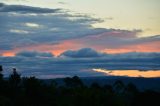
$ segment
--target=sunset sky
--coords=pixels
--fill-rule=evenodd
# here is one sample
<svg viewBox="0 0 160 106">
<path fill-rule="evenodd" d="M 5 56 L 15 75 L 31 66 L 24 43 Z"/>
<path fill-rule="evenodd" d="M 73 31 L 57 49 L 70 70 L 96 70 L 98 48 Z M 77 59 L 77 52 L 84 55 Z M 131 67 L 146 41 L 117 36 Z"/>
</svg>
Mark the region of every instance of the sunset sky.
<svg viewBox="0 0 160 106">
<path fill-rule="evenodd" d="M 65 62 L 72 61 L 75 59 L 78 61 L 87 61 L 80 58 L 85 58 L 92 63 L 93 63 L 89 58 L 104 58 L 108 59 L 117 57 L 120 58 L 127 57 L 139 59 L 139 57 L 150 59 L 156 58 L 160 59 L 160 0 L 0 0 L 0 64 L 5 64 L 10 63 L 9 67 L 19 67 L 20 69 L 25 68 L 17 64 L 12 61 L 17 59 L 18 62 L 23 61 L 25 59 L 23 64 L 30 61 L 38 65 L 35 61 L 42 58 L 47 58 L 47 63 L 46 61 L 41 63 L 42 65 L 46 65 L 56 61 Z M 89 66 L 83 67 L 82 70 L 88 71 Z M 105 68 L 102 66 L 96 66 L 90 68 Z M 33 56 L 36 60 L 28 60 Z M 159 68 L 158 66 L 154 66 L 155 70 Z M 158 65 L 158 59 L 154 65 Z M 147 68 L 148 69 L 152 69 L 146 65 Z M 32 67 L 36 70 L 37 67 Z M 19 59 L 23 57 L 23 60 Z M 70 60 L 67 58 L 73 58 Z M 77 67 L 74 66 L 76 70 Z"/>
<path fill-rule="evenodd" d="M 20 51 L 27 50 L 31 51 L 35 50 L 38 51 L 51 52 L 56 55 L 58 55 L 64 51 L 70 49 L 74 50 L 86 47 L 90 47 L 102 52 L 110 53 L 137 52 L 160 52 L 160 36 L 159 38 L 160 30 L 160 12 L 159 14 L 160 6 L 160 0 L 100 0 L 35 0 L 1 0 L 0 14 L 1 20 L 1 41 L 0 50 L 1 55 L 13 55 Z M 54 11 L 47 11 L 47 9 L 51 9 Z"/>
</svg>

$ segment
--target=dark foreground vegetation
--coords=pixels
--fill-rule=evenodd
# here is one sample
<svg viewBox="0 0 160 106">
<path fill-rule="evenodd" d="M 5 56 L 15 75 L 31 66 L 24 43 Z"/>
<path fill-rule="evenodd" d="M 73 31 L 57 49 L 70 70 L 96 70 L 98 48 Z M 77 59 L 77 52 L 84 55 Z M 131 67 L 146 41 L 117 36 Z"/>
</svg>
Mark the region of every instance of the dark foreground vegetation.
<svg viewBox="0 0 160 106">
<path fill-rule="evenodd" d="M 55 82 L 53 81 L 52 83 L 48 84 L 44 83 L 40 80 L 34 77 L 21 78 L 20 74 L 17 73 L 16 69 L 13 69 L 13 73 L 10 75 L 8 79 L 4 79 L 2 74 L 3 68 L 2 70 L 2 66 L 0 66 L 0 106 L 160 106 L 160 92 L 153 91 L 151 90 L 143 91 L 139 91 L 134 84 L 130 83 L 128 85 L 124 85 L 123 81 L 117 80 L 112 86 L 110 85 L 101 86 L 97 83 L 93 83 L 92 85 L 88 86 L 84 85 L 82 81 L 81 81 L 79 77 L 75 76 L 71 78 L 64 78 L 64 81 L 65 85 L 61 86 L 60 86 Z"/>
</svg>

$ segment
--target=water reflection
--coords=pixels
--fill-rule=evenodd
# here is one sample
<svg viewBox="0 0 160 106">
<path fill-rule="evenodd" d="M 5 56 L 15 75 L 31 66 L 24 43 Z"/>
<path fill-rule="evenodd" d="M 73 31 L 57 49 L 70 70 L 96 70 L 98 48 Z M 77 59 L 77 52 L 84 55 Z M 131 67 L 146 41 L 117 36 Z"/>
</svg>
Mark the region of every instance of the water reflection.
<svg viewBox="0 0 160 106">
<path fill-rule="evenodd" d="M 144 77 L 148 78 L 155 77 L 160 77 L 160 70 L 155 70 L 157 71 L 151 70 L 144 71 L 134 70 L 112 70 L 98 69 L 93 69 L 93 71 L 98 72 L 105 73 L 106 75 L 113 76 L 121 76 L 136 77 Z"/>
</svg>

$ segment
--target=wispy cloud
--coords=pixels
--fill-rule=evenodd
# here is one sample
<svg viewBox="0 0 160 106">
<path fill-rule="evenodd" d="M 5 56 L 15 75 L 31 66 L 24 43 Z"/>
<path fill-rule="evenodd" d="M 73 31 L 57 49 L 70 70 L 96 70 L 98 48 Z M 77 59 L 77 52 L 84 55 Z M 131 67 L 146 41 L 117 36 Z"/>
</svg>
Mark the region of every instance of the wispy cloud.
<svg viewBox="0 0 160 106">
<path fill-rule="evenodd" d="M 34 46 L 36 43 L 36 47 L 39 43 L 39 45 L 53 45 L 65 40 L 70 39 L 80 38 L 85 36 L 89 36 L 94 34 L 98 34 L 106 31 L 109 29 L 99 28 L 94 28 L 91 26 L 93 23 L 97 23 L 101 21 L 101 19 L 91 18 L 93 17 L 88 16 L 76 15 L 63 12 L 58 9 L 50 9 L 44 8 L 34 7 L 19 5 L 11 5 L 1 4 L 0 9 L 1 14 L 0 15 L 0 23 L 1 21 L 0 30 L 0 39 L 2 39 L 0 45 L 1 46 L 0 51 L 4 51 L 6 46 L 8 46 L 8 49 L 13 48 L 10 50 L 16 49 L 20 47 L 27 47 L 30 45 Z M 24 34 L 28 34 L 28 36 L 23 36 Z M 19 44 L 20 40 L 24 42 Z M 76 18 L 73 20 L 69 18 L 73 18 L 74 17 Z"/>
<path fill-rule="evenodd" d="M 36 14 L 41 13 L 56 13 L 54 12 L 61 10 L 59 9 L 51 9 L 45 8 L 35 7 L 20 5 L 8 5 L 1 3 L 0 4 L 0 12 L 12 12 L 25 13 L 23 14 L 30 13 L 38 13 Z"/>
</svg>

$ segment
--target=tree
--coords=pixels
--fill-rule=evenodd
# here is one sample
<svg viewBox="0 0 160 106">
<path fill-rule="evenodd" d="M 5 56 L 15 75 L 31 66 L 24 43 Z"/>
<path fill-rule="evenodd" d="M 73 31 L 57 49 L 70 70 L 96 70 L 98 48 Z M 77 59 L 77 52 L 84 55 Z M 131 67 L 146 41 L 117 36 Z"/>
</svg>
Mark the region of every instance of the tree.
<svg viewBox="0 0 160 106">
<path fill-rule="evenodd" d="M 4 89 L 4 85 L 3 74 L 2 73 L 3 69 L 1 65 L 0 66 L 0 94 L 2 94 Z"/>
<path fill-rule="evenodd" d="M 21 81 L 21 77 L 20 74 L 17 73 L 16 68 L 13 68 L 13 72 L 10 76 L 9 78 L 9 82 L 12 87 L 17 88 L 19 85 Z"/>
<path fill-rule="evenodd" d="M 78 76 L 74 76 L 73 78 L 72 76 L 72 79 L 74 83 L 75 86 L 78 87 L 82 87 L 83 86 L 83 82 L 81 80 Z"/>
<path fill-rule="evenodd" d="M 123 93 L 125 89 L 125 85 L 124 84 L 121 80 L 117 80 L 114 84 L 113 86 L 116 93 Z"/>
<path fill-rule="evenodd" d="M 3 71 L 2 65 L 0 65 L 0 72 Z"/>
<path fill-rule="evenodd" d="M 0 66 L 0 92 L 4 92 L 1 90 L 4 88 L 4 84 L 3 75 L 2 73 L 3 69 L 1 65 Z"/>
<path fill-rule="evenodd" d="M 126 86 L 125 90 L 126 88 L 126 92 L 133 94 L 137 94 L 138 93 L 138 89 L 137 88 L 133 83 L 130 83 Z"/>
<path fill-rule="evenodd" d="M 2 65 L 0 65 L 0 81 L 2 81 L 3 77 L 2 71 L 3 71 Z"/>
<path fill-rule="evenodd" d="M 47 87 L 41 83 L 40 80 L 36 79 L 38 78 L 32 77 L 30 77 L 28 78 L 23 79 L 24 89 L 26 97 L 27 98 L 29 102 L 29 106 L 32 104 L 34 106 L 45 106 L 45 102 L 46 104 L 50 101 L 47 101 L 49 97 L 44 95 L 47 95 L 47 90 L 49 89 L 44 89 Z"/>
<path fill-rule="evenodd" d="M 82 87 L 83 85 L 83 83 L 78 76 L 75 76 L 71 78 L 69 77 L 65 78 L 64 81 L 66 86 L 69 87 Z"/>
<path fill-rule="evenodd" d="M 101 88 L 99 84 L 95 82 L 91 84 L 91 88 L 98 89 L 100 89 Z"/>
</svg>

